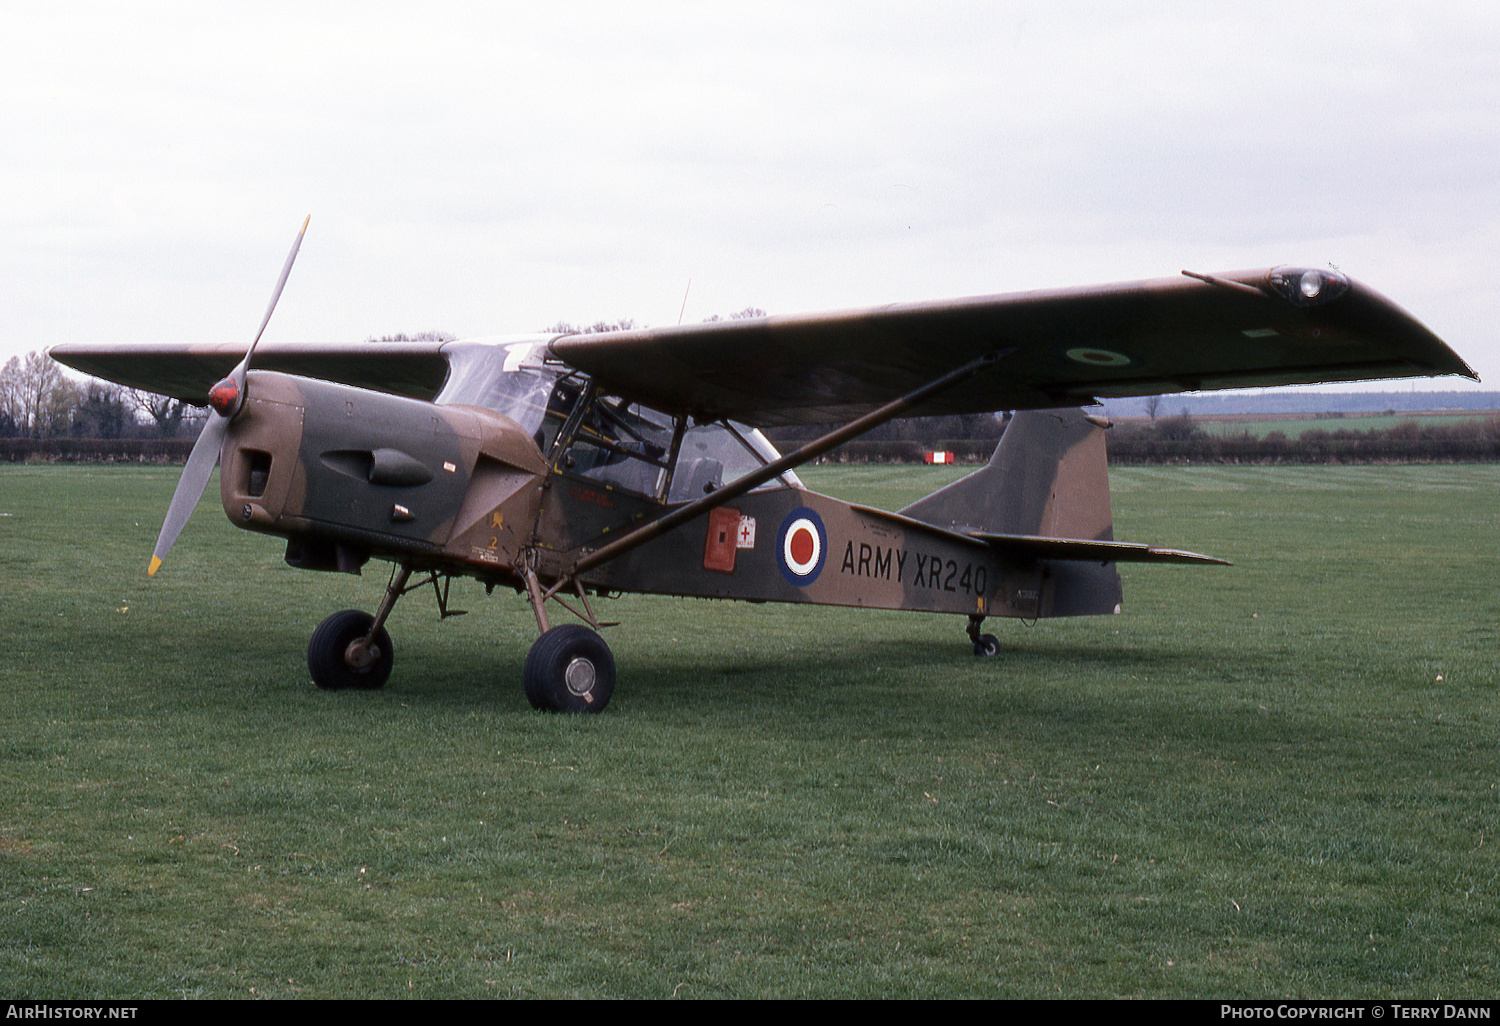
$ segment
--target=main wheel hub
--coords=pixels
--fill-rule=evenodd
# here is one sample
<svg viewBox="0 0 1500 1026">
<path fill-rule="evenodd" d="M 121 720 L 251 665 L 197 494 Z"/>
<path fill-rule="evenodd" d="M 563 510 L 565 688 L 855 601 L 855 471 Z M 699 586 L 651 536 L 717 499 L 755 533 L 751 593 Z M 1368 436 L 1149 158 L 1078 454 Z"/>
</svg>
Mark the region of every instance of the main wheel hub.
<svg viewBox="0 0 1500 1026">
<path fill-rule="evenodd" d="M 580 657 L 576 657 L 568 663 L 564 675 L 566 686 L 571 693 L 580 697 L 588 695 L 593 689 L 596 681 L 596 675 L 593 663 L 587 659 Z"/>
<path fill-rule="evenodd" d="M 380 651 L 376 646 L 363 643 L 361 639 L 355 639 L 345 650 L 344 657 L 346 665 L 354 670 L 361 671 L 366 670 L 380 658 Z"/>
</svg>

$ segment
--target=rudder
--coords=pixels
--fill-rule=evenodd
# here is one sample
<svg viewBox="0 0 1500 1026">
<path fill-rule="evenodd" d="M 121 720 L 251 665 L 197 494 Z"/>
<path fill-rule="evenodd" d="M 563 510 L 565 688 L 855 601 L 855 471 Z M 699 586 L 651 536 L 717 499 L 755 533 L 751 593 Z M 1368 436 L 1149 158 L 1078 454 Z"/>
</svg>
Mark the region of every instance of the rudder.
<svg viewBox="0 0 1500 1026">
<path fill-rule="evenodd" d="M 965 533 L 972 532 L 1102 540 L 1113 539 L 1104 427 L 1105 422 L 1078 409 L 1021 411 L 1014 415 L 987 466 L 903 508 L 900 513 L 936 526 Z"/>
</svg>

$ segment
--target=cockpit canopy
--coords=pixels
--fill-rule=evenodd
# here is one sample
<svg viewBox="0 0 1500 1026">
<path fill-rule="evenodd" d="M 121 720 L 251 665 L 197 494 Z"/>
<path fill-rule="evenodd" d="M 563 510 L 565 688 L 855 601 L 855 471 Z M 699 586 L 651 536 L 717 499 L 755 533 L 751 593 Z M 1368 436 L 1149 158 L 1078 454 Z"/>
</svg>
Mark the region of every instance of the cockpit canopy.
<svg viewBox="0 0 1500 1026">
<path fill-rule="evenodd" d="M 477 406 L 503 414 L 523 427 L 555 470 L 665 502 L 682 502 L 698 499 L 776 459 L 780 455 L 758 430 L 732 421 L 700 423 L 689 417 L 675 417 L 597 390 L 588 376 L 548 357 L 546 335 L 503 342 L 457 342 L 444 348 L 452 366 L 448 381 L 435 401 L 440 404 Z M 802 487 L 795 474 L 788 471 L 762 487 Z"/>
</svg>

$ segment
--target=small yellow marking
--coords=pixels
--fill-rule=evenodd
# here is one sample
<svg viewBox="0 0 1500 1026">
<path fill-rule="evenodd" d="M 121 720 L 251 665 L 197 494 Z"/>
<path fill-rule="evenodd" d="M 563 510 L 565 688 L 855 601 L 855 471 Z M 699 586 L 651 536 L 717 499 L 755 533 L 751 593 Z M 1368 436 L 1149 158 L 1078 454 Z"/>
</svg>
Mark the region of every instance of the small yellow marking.
<svg viewBox="0 0 1500 1026">
<path fill-rule="evenodd" d="M 504 525 L 503 520 L 503 516 L 498 512 L 492 512 L 491 519 L 491 526 L 498 529 L 503 529 Z"/>
<path fill-rule="evenodd" d="M 154 555 L 153 554 L 148 570 L 148 576 L 154 576 L 157 571 L 162 564 L 162 560 Z"/>
</svg>

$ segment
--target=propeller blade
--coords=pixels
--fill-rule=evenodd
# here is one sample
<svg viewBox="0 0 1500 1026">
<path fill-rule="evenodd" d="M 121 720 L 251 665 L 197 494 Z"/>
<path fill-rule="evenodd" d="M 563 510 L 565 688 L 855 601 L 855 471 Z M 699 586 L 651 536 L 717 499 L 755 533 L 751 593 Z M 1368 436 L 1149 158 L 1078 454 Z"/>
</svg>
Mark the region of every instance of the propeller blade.
<svg viewBox="0 0 1500 1026">
<path fill-rule="evenodd" d="M 250 359 L 273 314 L 291 270 L 310 220 L 308 215 L 287 257 L 260 326 L 244 357 L 231 375 L 240 384 L 242 392 Z"/>
<path fill-rule="evenodd" d="M 275 309 L 291 270 L 310 220 L 308 215 L 287 257 L 260 326 L 245 355 L 229 376 L 210 389 L 209 404 L 214 410 L 193 448 L 173 496 L 148 567 L 148 576 L 154 576 L 199 502 L 216 465 L 231 422 L 243 404 L 249 363 L 254 350 L 264 332 Z"/>
<path fill-rule="evenodd" d="M 177 487 L 167 513 L 148 568 L 148 576 L 154 576 L 199 502 L 218 461 L 222 444 L 230 423 L 229 418 L 214 415 L 210 417 L 193 448 Z"/>
</svg>

